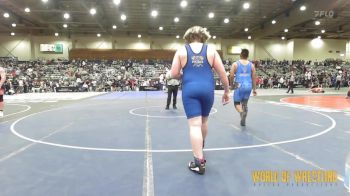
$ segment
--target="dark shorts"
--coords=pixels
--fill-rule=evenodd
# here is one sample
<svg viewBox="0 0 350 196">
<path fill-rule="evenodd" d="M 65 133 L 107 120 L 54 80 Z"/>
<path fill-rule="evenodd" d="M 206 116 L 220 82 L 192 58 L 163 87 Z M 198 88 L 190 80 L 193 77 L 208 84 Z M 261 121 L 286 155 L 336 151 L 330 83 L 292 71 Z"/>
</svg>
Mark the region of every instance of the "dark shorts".
<svg viewBox="0 0 350 196">
<path fill-rule="evenodd" d="M 3 85 L 0 89 L 0 102 L 3 102 L 3 98 L 5 91 L 5 89 Z"/>
</svg>

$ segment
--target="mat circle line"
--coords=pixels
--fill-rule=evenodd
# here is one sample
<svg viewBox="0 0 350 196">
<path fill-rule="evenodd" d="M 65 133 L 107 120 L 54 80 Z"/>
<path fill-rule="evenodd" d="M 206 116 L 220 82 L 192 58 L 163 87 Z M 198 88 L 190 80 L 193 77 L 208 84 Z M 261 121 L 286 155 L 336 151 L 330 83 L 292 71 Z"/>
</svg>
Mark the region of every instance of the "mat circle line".
<svg viewBox="0 0 350 196">
<path fill-rule="evenodd" d="M 23 135 L 17 132 L 15 128 L 16 124 L 25 119 L 32 116 L 42 113 L 47 112 L 53 110 L 46 110 L 48 111 L 43 111 L 31 114 L 18 119 L 12 123 L 10 128 L 12 133 L 16 136 L 22 139 L 35 143 L 41 144 L 58 147 L 73 149 L 93 151 L 98 151 L 121 152 L 138 152 L 167 153 L 190 152 L 192 152 L 192 149 L 170 149 L 158 150 L 154 149 L 150 150 L 142 149 L 129 149 L 107 148 L 103 148 L 89 147 L 69 145 L 62 144 L 42 141 L 33 139 Z M 259 148 L 283 144 L 298 142 L 314 138 L 325 134 L 329 132 L 336 127 L 336 121 L 331 117 L 325 114 L 316 111 L 303 109 L 304 110 L 318 114 L 327 118 L 332 122 L 331 126 L 320 132 L 307 136 L 294 139 L 274 142 L 262 144 L 253 145 L 239 146 L 228 147 L 218 148 L 207 148 L 203 151 L 223 151 L 243 149 Z"/>
<path fill-rule="evenodd" d="M 28 105 L 18 104 L 6 104 L 8 105 L 12 105 L 25 107 L 27 108 L 18 112 L 16 112 L 6 115 L 3 116 L 6 117 L 7 117 L 22 113 L 29 111 L 31 108 L 32 107 Z"/>
<path fill-rule="evenodd" d="M 134 108 L 130 110 L 129 111 L 130 114 L 137 116 L 153 118 L 183 118 L 187 117 L 185 115 L 173 116 L 164 116 L 152 115 L 140 114 L 135 112 L 136 110 L 150 108 L 154 108 L 161 107 L 163 106 L 144 106 L 146 107 L 142 107 Z M 218 110 L 216 108 L 212 107 L 212 111 L 213 110 L 209 115 L 212 115 L 218 112 Z"/>
</svg>

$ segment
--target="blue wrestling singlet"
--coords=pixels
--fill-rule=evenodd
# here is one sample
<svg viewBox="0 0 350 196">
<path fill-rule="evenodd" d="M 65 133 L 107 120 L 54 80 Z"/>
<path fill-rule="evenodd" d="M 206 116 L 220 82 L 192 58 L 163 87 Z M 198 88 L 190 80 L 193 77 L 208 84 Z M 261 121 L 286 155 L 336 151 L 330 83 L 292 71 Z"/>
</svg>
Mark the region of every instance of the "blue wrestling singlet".
<svg viewBox="0 0 350 196">
<path fill-rule="evenodd" d="M 209 116 L 210 111 L 213 105 L 214 99 L 214 92 L 215 88 L 213 75 L 212 68 L 207 59 L 207 45 L 203 44 L 201 51 L 198 53 L 194 53 L 191 48 L 189 44 L 185 45 L 187 52 L 187 63 L 183 69 L 182 84 L 182 98 L 185 111 L 186 115 L 188 119 L 195 117 L 201 116 L 205 117 Z"/>
<path fill-rule="evenodd" d="M 235 82 L 239 84 L 239 86 L 234 92 L 234 97 L 233 95 L 234 101 L 235 102 L 240 102 L 248 100 L 250 96 L 252 89 L 252 64 L 250 61 L 247 65 L 243 65 L 240 61 L 237 61 L 237 67 L 235 79 Z"/>
</svg>

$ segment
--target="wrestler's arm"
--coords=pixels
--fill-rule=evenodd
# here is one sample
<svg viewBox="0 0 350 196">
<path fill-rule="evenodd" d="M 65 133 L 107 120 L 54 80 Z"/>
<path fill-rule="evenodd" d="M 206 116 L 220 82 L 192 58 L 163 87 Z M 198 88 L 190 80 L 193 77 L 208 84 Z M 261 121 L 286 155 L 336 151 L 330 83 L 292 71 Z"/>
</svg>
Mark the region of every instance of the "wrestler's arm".
<svg viewBox="0 0 350 196">
<path fill-rule="evenodd" d="M 4 69 L 2 68 L 0 68 L 0 74 L 1 78 L 0 83 L 0 87 L 4 85 L 3 84 L 5 83 L 6 78 L 6 74 Z"/>
<path fill-rule="evenodd" d="M 230 85 L 233 89 L 234 85 L 233 86 L 234 83 L 236 70 L 237 68 L 237 64 L 235 61 L 232 65 L 230 72 Z"/>
<path fill-rule="evenodd" d="M 256 65 L 252 64 L 252 77 L 251 75 L 252 79 L 253 91 L 253 95 L 256 96 L 257 95 L 256 88 L 256 71 L 255 66 Z"/>
<path fill-rule="evenodd" d="M 175 54 L 172 62 L 172 66 L 170 72 L 166 74 L 167 79 L 172 78 L 180 79 L 181 77 L 181 71 L 182 67 L 181 62 L 181 54 L 183 54 L 183 48 L 179 49 Z"/>
</svg>

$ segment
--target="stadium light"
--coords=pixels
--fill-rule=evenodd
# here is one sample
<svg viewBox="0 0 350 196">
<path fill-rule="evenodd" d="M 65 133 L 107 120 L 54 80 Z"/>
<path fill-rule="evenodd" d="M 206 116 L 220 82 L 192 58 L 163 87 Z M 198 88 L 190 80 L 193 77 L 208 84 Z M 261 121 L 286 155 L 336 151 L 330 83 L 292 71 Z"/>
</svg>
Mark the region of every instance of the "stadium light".
<svg viewBox="0 0 350 196">
<path fill-rule="evenodd" d="M 250 7 L 250 3 L 249 2 L 245 2 L 243 5 L 244 10 L 245 9 L 249 9 Z"/>
<path fill-rule="evenodd" d="M 124 14 L 121 15 L 121 20 L 124 21 L 127 19 L 126 15 Z"/>
<path fill-rule="evenodd" d="M 180 2 L 180 5 L 182 8 L 187 7 L 188 3 L 186 0 L 184 0 Z"/>
<path fill-rule="evenodd" d="M 158 15 L 158 11 L 156 10 L 152 10 L 151 13 L 152 18 L 153 17 L 157 17 Z"/>
<path fill-rule="evenodd" d="M 95 8 L 91 8 L 90 10 L 90 14 L 93 15 L 97 14 L 96 13 L 96 9 Z"/>
<path fill-rule="evenodd" d="M 70 18 L 70 14 L 68 13 L 64 13 L 63 17 L 65 18 L 63 19 L 69 19 Z"/>
</svg>

